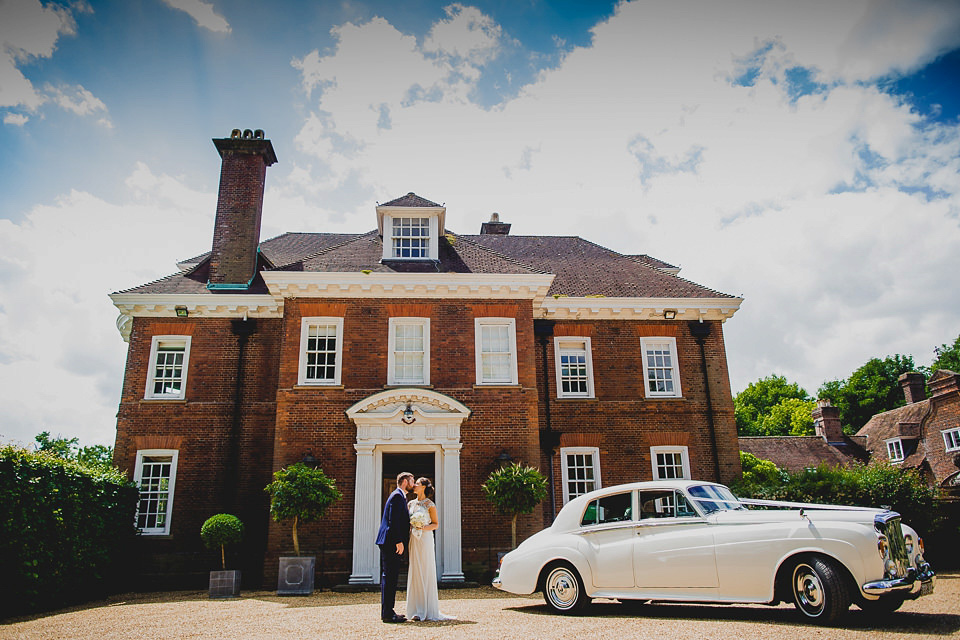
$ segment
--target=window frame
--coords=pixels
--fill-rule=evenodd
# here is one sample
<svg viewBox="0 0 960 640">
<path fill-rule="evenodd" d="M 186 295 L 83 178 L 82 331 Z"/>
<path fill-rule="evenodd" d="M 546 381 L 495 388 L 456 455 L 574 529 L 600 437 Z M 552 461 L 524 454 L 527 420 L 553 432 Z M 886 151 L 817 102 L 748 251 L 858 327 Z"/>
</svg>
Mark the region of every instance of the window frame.
<svg viewBox="0 0 960 640">
<path fill-rule="evenodd" d="M 309 386 L 341 386 L 343 339 L 343 318 L 330 316 L 311 316 L 301 318 L 301 327 L 299 351 L 298 385 Z M 336 340 L 334 378 L 330 380 L 326 379 L 320 380 L 307 378 L 307 350 L 309 327 L 321 325 L 336 325 Z"/>
<path fill-rule="evenodd" d="M 888 458 L 890 462 L 895 463 L 903 462 L 906 456 L 905 456 L 902 438 L 898 437 L 887 439 L 883 442 L 885 442 Z M 894 457 L 894 448 L 896 448 L 899 455 L 899 457 Z"/>
<path fill-rule="evenodd" d="M 430 319 L 421 317 L 390 317 L 388 324 L 388 360 L 387 384 L 393 386 L 407 385 L 418 386 L 428 386 L 430 382 Z M 401 380 L 396 377 L 396 328 L 403 325 L 421 325 L 423 329 L 423 379 L 418 382 L 406 380 Z"/>
<path fill-rule="evenodd" d="M 643 377 L 642 381 L 644 392 L 646 398 L 683 398 L 680 378 L 679 361 L 677 353 L 676 338 L 664 336 L 645 336 L 640 338 L 641 354 Z M 670 354 L 672 361 L 671 369 L 673 373 L 674 391 L 668 392 L 650 391 L 649 386 L 649 370 L 647 358 L 648 344 L 665 344 L 669 346 Z"/>
<path fill-rule="evenodd" d="M 476 385 L 493 386 L 514 385 L 518 384 L 518 373 L 516 333 L 516 318 L 500 317 L 477 317 L 475 321 L 475 363 Z M 509 352 L 509 380 L 494 380 L 484 381 L 483 374 L 482 327 L 491 325 L 500 326 L 506 325 L 508 330 Z"/>
<path fill-rule="evenodd" d="M 137 451 L 134 472 L 134 481 L 138 489 L 138 503 L 134 523 L 141 535 L 146 536 L 169 536 L 171 528 L 179 450 L 173 449 L 143 449 Z M 165 524 L 163 528 L 156 527 L 152 528 L 142 528 L 138 526 L 140 513 L 140 484 L 142 480 L 143 464 L 143 458 L 152 456 L 170 456 L 170 475 L 167 493 L 167 504 L 165 516 Z"/>
<path fill-rule="evenodd" d="M 594 488 L 582 493 L 578 493 L 575 498 L 595 490 L 602 488 L 601 474 L 600 455 L 599 447 L 560 447 L 562 490 L 563 504 L 566 504 L 571 499 L 569 484 L 571 480 L 569 477 L 569 468 L 567 460 L 567 455 L 588 454 L 593 455 L 593 459 Z"/>
<path fill-rule="evenodd" d="M 191 349 L 192 335 L 157 335 L 152 337 L 150 353 L 146 375 L 146 382 L 144 398 L 150 400 L 185 400 L 188 377 L 189 358 Z M 160 346 L 162 342 L 175 343 L 182 343 L 184 348 L 184 354 L 181 366 L 180 389 L 179 394 L 155 393 L 153 389 L 156 381 L 157 358 L 160 350 Z"/>
<path fill-rule="evenodd" d="M 572 336 L 554 336 L 554 351 L 557 398 L 595 398 L 594 376 L 592 362 L 592 346 L 590 337 Z M 577 342 L 582 343 L 585 356 L 587 387 L 587 392 L 563 392 L 563 383 L 561 357 L 563 350 L 560 346 L 562 342 Z"/>
<path fill-rule="evenodd" d="M 439 218 L 435 215 L 423 215 L 412 211 L 401 213 L 384 215 L 383 234 L 383 254 L 382 259 L 387 260 L 418 261 L 431 260 L 438 261 L 439 253 Z M 394 221 L 399 219 L 413 219 L 426 220 L 428 232 L 426 236 L 419 236 L 427 240 L 427 255 L 418 257 L 404 257 L 394 253 L 394 240 L 404 236 L 394 236 Z"/>
<path fill-rule="evenodd" d="M 650 447 L 650 457 L 652 472 L 652 478 L 654 481 L 663 480 L 672 480 L 679 479 L 688 480 L 692 479 L 690 470 L 689 449 L 687 446 L 675 445 L 660 445 Z M 657 455 L 662 453 L 679 453 L 681 456 L 681 465 L 683 475 L 679 478 L 661 478 L 659 475 L 657 461 Z"/>
<path fill-rule="evenodd" d="M 947 452 L 960 451 L 960 428 L 954 428 L 941 431 L 944 441 L 945 451 Z M 953 440 L 956 444 L 951 447 L 950 441 Z"/>
</svg>

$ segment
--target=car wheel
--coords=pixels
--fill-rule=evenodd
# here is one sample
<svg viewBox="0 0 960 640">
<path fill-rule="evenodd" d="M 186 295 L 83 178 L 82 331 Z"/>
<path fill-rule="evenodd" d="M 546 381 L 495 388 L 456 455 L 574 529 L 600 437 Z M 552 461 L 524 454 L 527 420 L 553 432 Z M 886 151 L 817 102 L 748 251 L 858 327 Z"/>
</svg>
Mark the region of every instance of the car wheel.
<svg viewBox="0 0 960 640">
<path fill-rule="evenodd" d="M 850 601 L 849 593 L 843 580 L 842 572 L 834 562 L 828 559 L 817 557 L 811 557 L 798 562 L 793 569 L 791 583 L 791 591 L 795 605 L 799 611 L 809 618 L 823 624 L 833 624 L 849 609 Z"/>
<path fill-rule="evenodd" d="M 543 593 L 546 604 L 555 612 L 565 614 L 579 613 L 589 604 L 590 599 L 586 594 L 583 583 L 577 571 L 570 565 L 564 563 L 548 566 L 543 588 Z"/>
<path fill-rule="evenodd" d="M 857 601 L 858 607 L 867 614 L 876 615 L 887 615 L 892 613 L 899 609 L 904 602 L 904 598 L 894 595 L 892 596 L 888 595 L 872 601 L 864 600 Z"/>
</svg>

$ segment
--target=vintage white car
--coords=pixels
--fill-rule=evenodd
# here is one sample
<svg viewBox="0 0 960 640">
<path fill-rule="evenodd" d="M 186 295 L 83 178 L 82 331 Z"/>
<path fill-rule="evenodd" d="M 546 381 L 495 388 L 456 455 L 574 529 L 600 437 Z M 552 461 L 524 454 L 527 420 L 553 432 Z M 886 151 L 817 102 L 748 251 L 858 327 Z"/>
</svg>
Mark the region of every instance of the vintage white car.
<svg viewBox="0 0 960 640">
<path fill-rule="evenodd" d="M 806 617 L 824 624 L 834 623 L 854 603 L 866 611 L 891 612 L 907 600 L 933 592 L 934 573 L 923 558 L 923 542 L 912 528 L 902 523 L 899 514 L 886 510 L 737 499 L 726 486 L 713 483 L 677 480 L 633 483 L 605 488 L 577 497 L 563 507 L 552 526 L 533 535 L 504 557 L 492 585 L 517 595 L 542 591 L 547 605 L 558 613 L 580 613 L 592 598 L 614 598 L 623 601 L 670 601 L 775 604 L 792 601 Z"/>
</svg>

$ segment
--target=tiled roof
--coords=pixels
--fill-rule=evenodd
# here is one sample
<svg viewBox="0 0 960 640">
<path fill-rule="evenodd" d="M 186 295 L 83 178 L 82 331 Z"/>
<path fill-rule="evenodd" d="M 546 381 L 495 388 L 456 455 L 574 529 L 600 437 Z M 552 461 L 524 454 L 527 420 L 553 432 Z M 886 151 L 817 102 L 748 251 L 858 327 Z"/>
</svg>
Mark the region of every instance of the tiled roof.
<svg viewBox="0 0 960 640">
<path fill-rule="evenodd" d="M 431 201 L 421 197 L 412 192 L 405 195 L 385 203 L 378 205 L 388 207 L 419 207 L 430 208 L 441 207 L 442 205 Z"/>
<path fill-rule="evenodd" d="M 885 460 L 889 458 L 885 440 L 902 436 L 900 425 L 921 425 L 930 410 L 930 399 L 926 399 L 874 415 L 858 432 L 857 435 L 866 437 L 866 448 L 876 460 Z M 925 457 L 925 448 L 919 440 L 920 428 L 918 428 L 915 436 L 904 438 L 903 443 L 905 458 L 901 466 L 907 468 L 917 468 L 922 464 Z"/>
<path fill-rule="evenodd" d="M 785 436 L 751 437 L 740 436 L 739 441 L 740 450 L 752 454 L 758 458 L 771 461 L 779 468 L 792 472 L 816 467 L 823 463 L 832 466 L 851 467 L 864 458 L 855 442 L 849 441 L 839 448 L 827 443 L 821 436 Z"/>
<path fill-rule="evenodd" d="M 638 254 L 632 255 L 625 256 L 644 263 L 659 269 L 670 270 L 679 270 L 679 268 L 666 262 L 645 254 Z"/>
<path fill-rule="evenodd" d="M 537 273 L 556 274 L 549 295 L 660 298 L 734 298 L 664 271 L 653 263 L 666 264 L 651 258 L 624 255 L 575 236 L 456 235 L 448 231 L 439 241 L 439 262 L 382 260 L 382 241 L 375 230 L 362 234 L 287 233 L 261 243 L 261 269 L 325 272 L 355 272 L 368 269 L 377 272 L 438 272 L 500 274 L 524 274 Z M 205 275 L 206 255 L 179 263 L 187 271 L 126 291 L 148 293 L 188 293 L 205 291 Z M 402 202 L 406 196 L 392 202 Z"/>
</svg>

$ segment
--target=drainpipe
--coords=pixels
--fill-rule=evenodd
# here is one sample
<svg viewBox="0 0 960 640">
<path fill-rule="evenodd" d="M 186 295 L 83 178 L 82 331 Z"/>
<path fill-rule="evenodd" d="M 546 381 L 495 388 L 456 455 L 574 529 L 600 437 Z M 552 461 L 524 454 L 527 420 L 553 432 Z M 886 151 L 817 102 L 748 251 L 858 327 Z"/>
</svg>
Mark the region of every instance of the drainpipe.
<svg viewBox="0 0 960 640">
<path fill-rule="evenodd" d="M 547 456 L 548 462 L 548 480 L 550 511 L 550 523 L 554 521 L 556 514 L 554 479 L 554 465 L 553 458 L 556 448 L 559 444 L 559 434 L 553 431 L 551 423 L 549 375 L 547 363 L 548 346 L 549 340 L 552 335 L 555 322 L 551 320 L 534 320 L 534 332 L 541 346 L 543 362 L 542 379 L 543 399 L 545 418 L 545 427 L 539 430 L 540 447 Z"/>
<path fill-rule="evenodd" d="M 721 481 L 718 445 L 713 414 L 711 394 L 705 351 L 705 342 L 711 331 L 711 324 L 701 321 L 692 321 L 688 323 L 689 329 L 699 346 L 701 356 L 702 368 L 704 379 L 707 410 L 707 420 L 713 446 L 713 456 L 715 471 L 715 482 Z"/>
<path fill-rule="evenodd" d="M 231 430 L 228 441 L 228 454 L 226 462 L 226 468 L 224 494 L 227 498 L 227 504 L 231 513 L 236 510 L 239 485 L 240 455 L 240 441 L 242 417 L 241 403 L 242 399 L 242 387 L 244 375 L 245 350 L 249 337 L 255 333 L 257 328 L 255 319 L 244 318 L 231 320 L 231 332 L 238 337 L 238 355 L 234 394 L 234 401 Z"/>
</svg>

